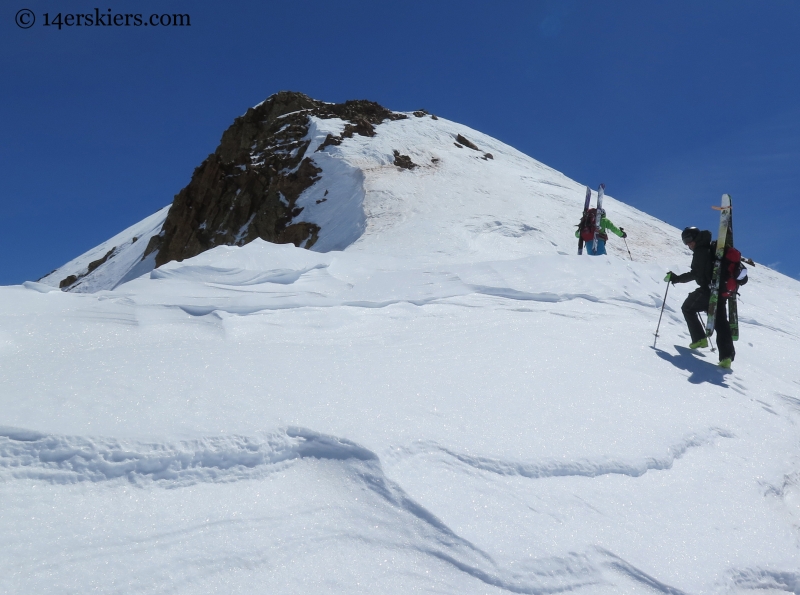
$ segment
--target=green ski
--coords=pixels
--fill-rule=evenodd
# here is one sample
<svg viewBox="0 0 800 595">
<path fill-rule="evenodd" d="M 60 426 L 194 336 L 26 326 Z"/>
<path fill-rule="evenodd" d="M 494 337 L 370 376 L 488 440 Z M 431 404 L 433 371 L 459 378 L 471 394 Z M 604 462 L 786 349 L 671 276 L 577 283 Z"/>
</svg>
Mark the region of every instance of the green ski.
<svg viewBox="0 0 800 595">
<path fill-rule="evenodd" d="M 733 341 L 738 341 L 739 337 L 738 316 L 737 292 L 733 292 L 728 299 L 728 317 Z M 732 210 L 730 211 L 729 218 L 728 232 L 726 242 L 726 246 L 734 247 L 734 242 L 732 224 Z"/>
</svg>

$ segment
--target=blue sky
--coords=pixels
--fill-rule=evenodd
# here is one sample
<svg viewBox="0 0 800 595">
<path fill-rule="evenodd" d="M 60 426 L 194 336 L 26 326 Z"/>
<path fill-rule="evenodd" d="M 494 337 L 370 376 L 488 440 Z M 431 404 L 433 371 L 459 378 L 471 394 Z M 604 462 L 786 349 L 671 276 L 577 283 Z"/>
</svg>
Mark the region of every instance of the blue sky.
<svg viewBox="0 0 800 595">
<path fill-rule="evenodd" d="M 5 3 L 0 14 L 0 176 L 0 202 L 4 223 L 0 241 L 0 285 L 38 278 L 172 201 L 236 116 L 278 90 L 298 90 L 320 100 L 371 99 L 399 112 L 422 108 L 490 134 L 592 188 L 605 181 L 610 195 L 681 228 L 690 224 L 715 230 L 718 216 L 710 209 L 724 191 L 733 194 L 736 242 L 744 254 L 800 279 L 800 261 L 796 257 L 800 155 L 800 4 L 797 0 L 735 1 L 436 1 L 394 3 L 369 1 L 111 2 L 19 0 Z M 116 14 L 189 13 L 191 27 L 44 27 L 44 14 L 94 13 L 95 9 Z M 17 28 L 15 14 L 26 7 L 38 17 L 31 29 Z"/>
</svg>

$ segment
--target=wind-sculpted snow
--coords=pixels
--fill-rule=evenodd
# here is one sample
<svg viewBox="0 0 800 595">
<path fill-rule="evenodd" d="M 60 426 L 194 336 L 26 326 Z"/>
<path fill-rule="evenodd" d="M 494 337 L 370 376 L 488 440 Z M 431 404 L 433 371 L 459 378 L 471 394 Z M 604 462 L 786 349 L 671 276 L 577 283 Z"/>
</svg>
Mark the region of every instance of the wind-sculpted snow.
<svg viewBox="0 0 800 595">
<path fill-rule="evenodd" d="M 665 584 L 637 568 L 610 552 L 601 548 L 597 550 L 607 556 L 606 565 L 610 568 L 621 573 L 634 581 L 640 587 L 645 587 L 655 592 L 667 595 L 687 595 L 686 592 L 666 584 Z"/>
<path fill-rule="evenodd" d="M 192 315 L 206 315 L 216 311 L 245 315 L 267 310 L 312 307 L 340 307 L 382 308 L 399 302 L 420 306 L 467 296 L 486 296 L 515 301 L 549 303 L 578 300 L 651 308 L 659 306 L 659 297 L 644 288 L 654 272 L 648 266 L 635 266 L 625 263 L 604 263 L 599 272 L 588 262 L 557 257 L 530 257 L 518 260 L 456 265 L 421 265 L 413 261 L 401 262 L 395 270 L 389 270 L 378 260 L 361 255 L 334 252 L 321 254 L 269 244 L 257 240 L 242 248 L 224 248 L 216 266 L 204 263 L 210 256 L 201 255 L 181 263 L 171 263 L 150 273 L 150 292 L 142 295 L 137 289 L 145 282 L 141 280 L 120 288 L 119 293 L 128 294 L 137 302 L 175 306 Z"/>
<path fill-rule="evenodd" d="M 189 490 L 198 484 L 226 484 L 243 481 L 255 482 L 289 473 L 296 463 L 311 459 L 342 466 L 343 477 L 367 489 L 366 509 L 382 508 L 385 526 L 381 535 L 364 534 L 356 528 L 353 537 L 381 542 L 380 547 L 394 549 L 402 544 L 402 548 L 443 564 L 456 572 L 502 592 L 542 595 L 607 584 L 613 571 L 660 592 L 675 595 L 683 592 L 662 583 L 604 548 L 590 548 L 586 552 L 521 560 L 508 564 L 497 561 L 489 554 L 458 535 L 430 511 L 415 501 L 397 484 L 385 477 L 376 454 L 351 441 L 296 427 L 257 436 L 234 436 L 159 443 L 115 439 L 49 435 L 27 429 L 0 427 L 0 484 L 22 480 L 36 480 L 64 486 L 85 482 L 95 484 L 109 482 L 112 489 L 132 485 L 142 489 L 160 488 Z M 174 535 L 161 550 L 168 557 L 178 555 L 184 540 Z M 59 563 L 50 563 L 48 573 L 57 580 L 65 571 Z M 296 493 L 294 498 L 303 499 L 308 494 Z M 361 514 L 357 507 L 352 513 Z"/>
<path fill-rule="evenodd" d="M 729 578 L 729 585 L 734 589 L 745 589 L 760 593 L 781 592 L 796 594 L 800 593 L 800 572 L 796 571 L 792 572 L 785 572 L 769 569 L 748 569 L 746 570 L 731 571 Z"/>
<path fill-rule="evenodd" d="M 155 592 L 153 585 L 178 580 L 175 592 L 198 592 L 223 583 L 229 593 L 264 584 L 264 592 L 401 593 L 416 591 L 546 593 L 569 591 L 607 595 L 618 592 L 678 594 L 770 588 L 792 592 L 796 583 L 800 459 L 796 454 L 800 384 L 789 363 L 800 330 L 780 304 L 795 296 L 793 284 L 768 286 L 755 276 L 747 286 L 734 372 L 717 371 L 713 353 L 689 351 L 680 303 L 689 287 L 670 288 L 656 350 L 651 345 L 664 294 L 663 265 L 545 253 L 502 259 L 405 258 L 351 250 L 321 253 L 256 241 L 242 247 L 223 247 L 164 266 L 108 292 L 63 293 L 41 283 L 4 289 L 0 323 L 0 390 L 3 426 L 0 441 L 0 591 L 50 593 L 89 591 L 87 576 L 102 576 L 134 593 Z M 510 217 L 484 231 L 497 239 L 533 235 Z"/>
<path fill-rule="evenodd" d="M 533 462 L 524 462 L 491 458 L 460 453 L 434 443 L 418 443 L 402 450 L 410 456 L 428 455 L 436 453 L 442 453 L 463 464 L 475 469 L 505 476 L 518 476 L 534 479 L 553 477 L 594 477 L 611 474 L 639 477 L 651 470 L 667 470 L 690 449 L 712 444 L 718 437 L 733 438 L 732 434 L 724 430 L 714 428 L 700 434 L 693 434 L 668 449 L 662 457 L 642 457 L 638 460 L 620 460 L 612 457 L 600 455 L 593 459 L 571 460 L 548 460 Z"/>
<path fill-rule="evenodd" d="M 174 279 L 186 281 L 193 281 L 219 285 L 223 287 L 251 286 L 266 283 L 289 285 L 295 282 L 304 274 L 312 270 L 325 267 L 321 264 L 305 269 L 280 269 L 264 271 L 252 271 L 244 269 L 231 269 L 203 266 L 185 266 L 177 269 L 163 268 L 154 270 L 151 274 L 151 279 Z"/>
<path fill-rule="evenodd" d="M 289 428 L 284 432 L 255 437 L 236 436 L 221 438 L 209 438 L 172 443 L 143 443 L 110 439 L 47 435 L 23 429 L 0 427 L 0 479 L 39 479 L 55 483 L 96 482 L 124 478 L 135 484 L 150 481 L 167 488 L 181 487 L 199 482 L 222 482 L 257 478 L 276 471 L 284 462 L 310 457 L 323 459 L 371 461 L 377 460 L 373 453 L 347 440 L 334 438 L 300 428 Z"/>
</svg>

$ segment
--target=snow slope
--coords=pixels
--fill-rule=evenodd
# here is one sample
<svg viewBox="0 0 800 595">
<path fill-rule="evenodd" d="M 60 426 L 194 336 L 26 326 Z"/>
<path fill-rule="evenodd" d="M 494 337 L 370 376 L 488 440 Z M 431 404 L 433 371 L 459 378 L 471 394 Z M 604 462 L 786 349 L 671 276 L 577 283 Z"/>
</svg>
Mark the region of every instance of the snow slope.
<svg viewBox="0 0 800 595">
<path fill-rule="evenodd" d="M 69 287 L 70 291 L 83 292 L 92 292 L 104 289 L 112 289 L 118 285 L 153 270 L 154 262 L 151 258 L 142 262 L 142 257 L 150 239 L 160 231 L 170 207 L 166 206 L 155 213 L 60 267 L 38 281 L 43 284 L 58 287 L 65 278 L 73 275 L 77 278 Z M 91 267 L 92 263 L 103 261 L 107 259 L 96 267 Z"/>
<path fill-rule="evenodd" d="M 328 135 L 340 136 L 347 122 L 310 116 L 307 155 L 322 172 L 319 180 L 301 195 L 296 204 L 303 211 L 293 222 L 312 222 L 321 228 L 312 250 L 319 252 L 345 249 L 432 262 L 517 258 L 533 254 L 573 254 L 576 242 L 571 236 L 582 209 L 585 187 L 505 144 L 465 126 L 439 118 L 417 117 L 409 113 L 407 119 L 384 122 L 376 127 L 376 137 L 356 136 L 320 149 Z M 154 255 L 141 259 L 151 237 L 159 233 L 170 207 L 165 208 L 45 276 L 40 282 L 55 287 L 72 274 L 79 278 L 68 287 L 72 292 L 92 292 L 112 288 L 154 270 Z M 628 243 L 640 262 L 652 262 L 655 257 L 689 255 L 670 226 L 608 196 L 604 205 L 615 223 L 630 232 Z M 417 167 L 409 171 L 394 165 L 395 153 L 410 157 Z M 620 241 L 609 244 L 610 253 L 627 257 L 627 248 Z M 455 142 L 463 134 L 479 151 Z M 105 257 L 108 261 L 88 270 Z"/>
<path fill-rule="evenodd" d="M 382 124 L 375 139 L 356 137 L 314 154 L 324 177 L 307 192 L 305 216 L 348 225 L 323 225 L 319 243 L 344 250 L 311 251 L 257 241 L 242 247 L 221 247 L 96 293 L 65 293 L 39 282 L 0 290 L 0 592 L 355 593 L 800 593 L 800 374 L 796 368 L 800 322 L 791 307 L 800 297 L 799 283 L 758 265 L 740 303 L 741 336 L 733 371 L 720 371 L 710 350 L 692 353 L 680 308 L 689 286 L 670 287 L 657 347 L 652 346 L 668 269 L 686 271 L 690 259 L 675 229 L 610 198 L 606 205 L 611 220 L 627 229 L 634 262 L 614 236 L 608 257 L 577 257 L 573 226 L 583 201 L 583 186 L 477 132 L 443 120 L 413 119 Z M 395 149 L 421 166 L 407 171 L 391 165 Z M 481 151 L 453 145 L 456 132 L 474 142 Z"/>
<path fill-rule="evenodd" d="M 413 258 L 426 263 L 515 258 L 536 254 L 574 254 L 578 243 L 572 236 L 583 205 L 585 187 L 509 146 L 468 127 L 440 119 L 411 117 L 405 120 L 387 121 L 377 127 L 376 137 L 355 136 L 338 146 L 327 146 L 323 152 L 310 153 L 316 165 L 323 170 L 320 181 L 304 193 L 296 204 L 305 208 L 300 219 L 320 224 L 322 229 L 314 251 L 344 250 Z M 640 262 L 650 262 L 656 257 L 689 255 L 672 227 L 608 196 L 603 203 L 613 222 L 630 233 L 629 244 Z M 339 134 L 342 121 L 312 119 L 311 147 L 320 145 L 328 133 Z M 394 151 L 409 156 L 418 167 L 410 171 L 394 166 Z M 346 198 L 351 198 L 346 216 L 332 216 L 330 212 Z M 341 225 L 338 221 L 358 221 L 364 219 L 360 235 Z M 624 243 L 611 241 L 609 250 L 620 257 L 628 255 Z M 457 146 L 456 139 L 459 134 L 475 144 L 480 150 Z M 351 208 L 359 200 L 362 214 Z M 360 193 L 355 185 L 361 180 Z"/>
</svg>

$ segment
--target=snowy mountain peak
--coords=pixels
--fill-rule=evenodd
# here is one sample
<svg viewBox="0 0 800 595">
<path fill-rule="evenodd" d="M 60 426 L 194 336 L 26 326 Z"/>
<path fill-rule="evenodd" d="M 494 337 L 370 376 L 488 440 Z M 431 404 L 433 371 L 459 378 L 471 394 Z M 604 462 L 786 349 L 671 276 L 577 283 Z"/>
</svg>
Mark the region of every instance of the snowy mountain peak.
<svg viewBox="0 0 800 595">
<path fill-rule="evenodd" d="M 216 151 L 205 160 L 195 172 L 188 186 L 176 196 L 160 234 L 152 239 L 144 254 L 155 253 L 155 265 L 159 266 L 169 261 L 189 258 L 218 245 L 243 245 L 256 238 L 275 243 L 289 243 L 308 248 L 314 247 L 321 229 L 317 222 L 299 217 L 306 207 L 297 205 L 299 198 L 321 179 L 322 171 L 310 154 L 355 135 L 375 136 L 375 126 L 386 120 L 405 118 L 369 101 L 349 101 L 343 104 L 327 104 L 298 93 L 282 92 L 272 96 L 240 117 L 226 130 Z M 315 120 L 334 119 L 344 123 L 344 129 L 336 138 L 330 135 L 320 144 L 308 132 Z"/>
<path fill-rule="evenodd" d="M 575 225 L 580 212 L 585 187 L 501 142 L 479 132 L 420 110 L 397 114 L 371 101 L 350 101 L 340 104 L 324 103 L 299 93 L 280 92 L 247 111 L 224 132 L 219 147 L 196 169 L 189 184 L 177 194 L 170 208 L 164 209 L 46 276 L 41 282 L 70 291 L 87 292 L 113 288 L 171 261 L 182 261 L 219 245 L 245 245 L 257 238 L 274 243 L 286 243 L 320 252 L 349 249 L 441 262 L 465 257 L 503 259 L 546 253 L 573 254 Z M 671 227 L 608 197 L 606 207 L 616 224 L 626 227 L 640 259 L 646 261 L 665 250 L 675 255 L 686 253 Z M 622 248 L 611 243 L 610 252 L 626 257 Z"/>
<path fill-rule="evenodd" d="M 219 245 L 243 245 L 257 238 L 276 243 L 290 243 L 310 249 L 316 242 L 321 226 L 306 218 L 298 218 L 305 208 L 297 205 L 299 197 L 320 179 L 321 170 L 309 153 L 337 144 L 354 135 L 375 136 L 375 126 L 386 120 L 404 119 L 406 115 L 393 113 L 374 102 L 359 100 L 336 104 L 323 103 L 296 92 L 280 92 L 247 111 L 224 132 L 219 146 L 194 172 L 189 184 L 178 193 L 156 233 L 143 233 L 138 224 L 125 232 L 127 243 L 116 238 L 113 247 L 106 243 L 47 276 L 41 281 L 68 290 L 81 292 L 112 288 L 118 284 L 170 261 L 187 259 Z M 316 120 L 337 120 L 338 135 L 331 134 L 311 148 L 310 128 Z M 117 244 L 131 243 L 144 239 L 134 250 L 126 250 L 127 271 L 116 262 L 123 251 Z M 130 265 L 131 252 L 138 256 L 139 262 Z"/>
<path fill-rule="evenodd" d="M 569 593 L 584 594 L 800 592 L 800 380 L 797 369 L 800 324 L 790 305 L 800 300 L 800 284 L 764 267 L 755 267 L 738 303 L 740 336 L 732 369 L 719 368 L 719 351 L 693 349 L 681 305 L 696 284 L 668 286 L 663 273 L 687 271 L 691 258 L 676 229 L 607 196 L 604 205 L 611 220 L 628 231 L 628 246 L 612 235 L 608 257 L 578 256 L 575 232 L 586 188 L 487 135 L 421 111 L 397 115 L 371 103 L 322 104 L 301 96 L 278 94 L 236 121 L 175 202 L 36 283 L 0 288 L 0 534 L 0 591 L 19 593 L 87 592 L 121 587 L 127 592 L 382 593 Z"/>
</svg>

